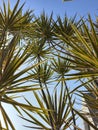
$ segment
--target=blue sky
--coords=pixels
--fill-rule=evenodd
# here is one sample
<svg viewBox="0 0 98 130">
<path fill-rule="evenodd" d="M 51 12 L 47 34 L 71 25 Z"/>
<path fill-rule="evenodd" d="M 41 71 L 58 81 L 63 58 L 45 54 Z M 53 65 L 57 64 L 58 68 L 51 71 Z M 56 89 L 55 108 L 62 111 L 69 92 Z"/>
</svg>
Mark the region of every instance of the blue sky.
<svg viewBox="0 0 98 130">
<path fill-rule="evenodd" d="M 52 10 L 54 13 L 54 17 L 58 16 L 56 15 L 61 15 L 59 16 L 64 17 L 65 13 L 66 13 L 68 17 L 72 16 L 71 17 L 77 13 L 78 17 L 84 16 L 85 18 L 89 12 L 92 16 L 92 18 L 95 18 L 95 14 L 96 16 L 98 13 L 98 0 L 74 0 L 67 2 L 63 2 L 63 0 L 20 0 L 20 3 L 24 3 L 25 2 L 24 10 L 29 9 L 31 9 L 35 11 L 33 12 L 37 15 L 39 15 L 44 9 L 47 14 L 51 14 Z M 10 0 L 11 6 L 13 7 L 17 0 Z M 5 0 L 3 1 L 7 1 L 9 0 Z"/>
<path fill-rule="evenodd" d="M 40 13 L 44 10 L 47 14 L 51 14 L 52 10 L 55 18 L 56 16 L 61 15 L 59 16 L 64 17 L 65 13 L 66 13 L 68 17 L 72 17 L 73 16 L 77 13 L 78 18 L 79 17 L 83 17 L 82 16 L 86 17 L 89 12 L 94 20 L 95 17 L 98 13 L 98 0 L 75 0 L 68 2 L 64 2 L 61 0 L 20 0 L 21 4 L 25 2 L 24 10 L 29 9 L 35 10 L 34 11 L 35 15 L 40 15 Z M 13 117 L 11 117 L 15 119 L 16 118 L 16 120 L 13 120 L 17 122 L 16 124 L 17 126 L 17 130 L 23 129 L 18 125 L 21 124 L 22 121 L 18 124 L 18 120 L 17 117 Z M 10 0 L 11 6 L 13 7 L 17 0 Z M 11 108 L 9 107 L 8 111 L 11 115 L 12 113 L 10 112 Z M 25 129 L 24 127 L 24 130 L 27 130 L 27 128 Z M 3 0 L 6 1 L 8 0 Z M 1 2 L 0 4 L 1 6 Z"/>
<path fill-rule="evenodd" d="M 65 13 L 69 16 L 68 17 L 75 15 L 77 12 L 77 14 L 79 17 L 82 16 L 86 17 L 89 12 L 91 14 L 93 18 L 98 14 L 98 0 L 75 0 L 67 2 L 63 2 L 63 0 L 25 0 L 26 1 L 25 8 L 34 9 L 34 13 L 37 15 L 39 15 L 44 9 L 46 13 L 49 14 L 53 11 L 54 13 L 54 17 L 58 15 L 61 15 L 59 16 L 64 17 Z M 15 1 L 17 0 L 10 0 L 14 2 Z M 24 0 L 21 0 L 22 3 Z"/>
</svg>

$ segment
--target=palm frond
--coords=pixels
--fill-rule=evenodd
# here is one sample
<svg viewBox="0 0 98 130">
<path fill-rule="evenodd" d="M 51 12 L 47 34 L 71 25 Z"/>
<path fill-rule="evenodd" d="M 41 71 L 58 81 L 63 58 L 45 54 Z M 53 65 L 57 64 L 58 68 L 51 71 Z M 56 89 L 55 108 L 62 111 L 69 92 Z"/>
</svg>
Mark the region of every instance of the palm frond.
<svg viewBox="0 0 98 130">
<path fill-rule="evenodd" d="M 66 91 L 64 88 L 63 90 L 61 89 L 60 95 L 56 93 L 58 92 L 56 90 L 53 96 L 52 97 L 48 90 L 45 95 L 46 95 L 47 103 L 46 100 L 43 100 L 44 98 L 42 95 L 41 97 L 35 92 L 34 93 L 35 96 L 38 103 L 40 107 L 48 110 L 47 112 L 39 113 L 37 113 L 37 114 L 42 121 L 43 119 L 43 122 L 46 122 L 44 123 L 48 125 L 43 126 L 36 116 L 33 115 L 33 112 L 32 115 L 28 113 L 30 112 L 25 111 L 27 115 L 28 115 L 30 119 L 27 119 L 23 117 L 21 117 L 31 123 L 31 126 L 28 126 L 28 128 L 32 128 L 33 130 L 33 128 L 38 129 L 36 128 L 51 130 L 49 129 L 54 128 L 56 130 L 57 128 L 61 129 L 59 128 L 65 129 L 66 127 L 66 129 L 71 125 L 72 121 L 72 117 L 70 115 L 70 109 L 67 103 L 68 98 L 67 95 Z M 32 104 L 30 103 L 29 103 L 30 105 Z M 44 127 L 48 126 L 47 127 L 47 128 Z M 59 99 L 59 103 L 58 101 Z M 42 97 L 42 99 L 41 98 Z"/>
<path fill-rule="evenodd" d="M 97 43 L 98 39 L 97 34 L 94 27 L 93 23 L 90 16 L 89 15 L 90 30 L 87 26 L 83 20 L 83 29 L 81 29 L 85 32 L 82 33 L 78 30 L 76 26 L 72 24 L 73 25 L 71 25 L 74 31 L 74 36 L 76 37 L 72 38 L 67 36 L 67 39 L 62 36 L 63 35 L 58 35 L 59 38 L 63 41 L 70 47 L 67 48 L 67 52 L 65 52 L 69 57 L 68 61 L 69 60 L 73 65 L 74 66 L 68 66 L 75 70 L 79 71 L 81 72 L 77 73 L 76 72 L 77 78 L 84 77 L 90 77 L 95 75 L 95 78 L 98 74 L 98 59 L 97 54 L 98 56 L 97 52 L 98 52 L 97 50 L 98 46 L 97 48 Z M 67 35 L 63 32 L 65 31 L 60 31 L 65 34 L 65 36 Z M 74 77 L 74 74 L 73 75 Z"/>
</svg>

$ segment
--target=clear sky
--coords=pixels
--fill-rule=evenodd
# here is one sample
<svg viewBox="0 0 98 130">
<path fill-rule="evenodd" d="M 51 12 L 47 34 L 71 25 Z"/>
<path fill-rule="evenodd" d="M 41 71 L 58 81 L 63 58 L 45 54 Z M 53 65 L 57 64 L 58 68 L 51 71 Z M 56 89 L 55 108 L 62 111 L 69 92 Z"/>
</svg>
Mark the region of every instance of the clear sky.
<svg viewBox="0 0 98 130">
<path fill-rule="evenodd" d="M 74 0 L 67 2 L 63 2 L 63 0 L 19 0 L 22 2 L 20 3 L 26 2 L 24 9 L 28 8 L 30 9 L 34 9 L 34 13 L 37 15 L 39 15 L 44 9 L 46 13 L 49 14 L 53 11 L 54 13 L 54 17 L 58 15 L 61 15 L 59 16 L 64 17 L 65 13 L 70 17 L 71 16 L 75 15 L 77 13 L 79 17 L 82 16 L 86 17 L 89 12 L 91 14 L 93 18 L 98 14 L 98 0 Z M 17 1 L 15 0 L 10 0 L 12 5 Z"/>
<path fill-rule="evenodd" d="M 66 13 L 68 17 L 72 16 L 71 17 L 77 13 L 78 17 L 82 16 L 86 17 L 88 13 L 90 13 L 93 19 L 97 14 L 98 16 L 98 0 L 75 0 L 67 2 L 63 2 L 62 0 L 20 0 L 21 3 L 25 3 L 24 2 L 26 3 L 24 7 L 24 10 L 29 9 L 35 10 L 34 11 L 35 15 L 39 15 L 43 10 L 48 14 L 51 14 L 52 10 L 55 18 L 57 15 L 61 15 L 59 16 L 64 17 L 65 13 Z M 13 7 L 17 0 L 10 0 L 11 6 Z M 23 127 L 21 128 L 21 127 L 17 125 L 17 130 L 18 130 L 22 129 Z M 11 110 L 9 107 L 8 111 L 11 115 Z M 24 128 L 24 130 L 27 130 L 27 128 Z M 2 2 L 0 2 L 0 6 L 1 4 Z M 8 1 L 6 0 L 4 0 L 4 1 Z M 13 117 L 12 117 L 12 118 L 16 119 Z M 17 118 L 16 121 L 17 123 Z M 1 1 L 3 1 L 1 0 L 0 0 Z M 21 122 L 20 123 L 21 125 Z"/>
</svg>

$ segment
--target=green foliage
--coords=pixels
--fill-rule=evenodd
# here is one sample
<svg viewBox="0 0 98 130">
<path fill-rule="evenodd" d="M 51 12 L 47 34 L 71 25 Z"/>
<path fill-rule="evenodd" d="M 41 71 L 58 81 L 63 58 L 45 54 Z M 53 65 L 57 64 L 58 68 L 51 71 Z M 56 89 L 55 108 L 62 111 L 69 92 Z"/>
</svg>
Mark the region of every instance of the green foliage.
<svg viewBox="0 0 98 130">
<path fill-rule="evenodd" d="M 54 21 L 52 12 L 50 16 L 47 16 L 44 11 L 39 17 L 34 16 L 33 11 L 26 11 L 23 15 L 22 11 L 24 4 L 19 7 L 20 0 L 18 0 L 15 5 L 13 9 L 10 8 L 10 2 L 7 6 L 3 1 L 3 7 L 0 11 L 0 109 L 1 115 L 4 121 L 5 127 L 4 129 L 1 121 L 0 124 L 0 128 L 6 130 L 10 129 L 15 130 L 15 127 L 11 119 L 7 113 L 3 103 L 10 104 L 13 106 L 16 111 L 20 114 L 21 118 L 31 123 L 31 125 L 25 126 L 32 129 L 57 130 L 64 130 L 73 127 L 74 130 L 81 130 L 77 125 L 77 116 L 81 117 L 85 121 L 92 127 L 97 130 L 96 126 L 87 119 L 85 114 L 79 110 L 75 110 L 76 101 L 73 95 L 77 93 L 76 100 L 78 96 L 84 99 L 83 103 L 86 103 L 87 107 L 93 110 L 98 110 L 98 60 L 98 37 L 97 33 L 98 29 L 97 21 L 95 24 L 92 20 L 90 15 L 88 15 L 88 24 L 81 18 L 77 23 L 75 15 L 73 18 L 68 18 L 66 15 L 63 21 L 60 16 Z M 33 92 L 32 97 L 34 96 L 38 105 L 33 105 L 25 96 L 24 99 L 25 103 L 21 103 L 21 101 L 16 99 L 16 97 L 20 99 L 24 91 L 29 93 L 29 91 Z M 70 90 L 67 84 L 67 80 L 72 80 L 74 79 L 80 81 L 80 85 Z M 89 114 L 95 118 L 95 113 L 89 113 Z M 82 89 L 83 85 L 85 87 L 86 93 Z M 23 116 L 24 112 L 28 117 Z M 38 116 L 41 120 L 41 121 L 37 118 Z M 74 73 L 70 73 L 73 71 L 74 69 Z M 82 88 L 79 91 L 78 88 Z M 97 119 L 98 117 L 97 113 L 96 115 Z"/>
<path fill-rule="evenodd" d="M 42 129 L 49 130 L 53 129 L 55 130 L 60 129 L 64 130 L 68 128 L 72 123 L 72 116 L 70 116 L 70 107 L 68 106 L 69 104 L 67 103 L 68 97 L 66 91 L 67 90 L 62 88 L 60 94 L 57 94 L 57 90 L 56 89 L 54 95 L 51 95 L 49 91 L 45 92 L 45 98 L 41 93 L 41 98 L 40 95 L 35 92 L 34 93 L 35 96 L 38 103 L 40 107 L 40 108 L 47 109 L 47 112 L 38 113 L 38 116 L 40 117 L 35 117 L 32 113 L 32 115 L 30 114 L 26 111 L 25 110 L 26 114 L 31 118 L 29 119 L 27 119 L 23 117 L 22 118 L 28 121 L 33 124 L 30 126 L 26 126 L 26 127 L 34 129 Z M 30 103 L 29 104 L 32 106 Z"/>
</svg>

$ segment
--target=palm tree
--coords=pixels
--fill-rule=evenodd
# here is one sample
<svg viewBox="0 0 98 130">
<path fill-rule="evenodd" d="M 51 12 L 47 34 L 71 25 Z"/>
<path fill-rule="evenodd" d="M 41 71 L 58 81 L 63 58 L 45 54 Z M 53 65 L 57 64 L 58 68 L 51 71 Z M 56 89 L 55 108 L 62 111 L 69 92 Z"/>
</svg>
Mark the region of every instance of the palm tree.
<svg viewBox="0 0 98 130">
<path fill-rule="evenodd" d="M 76 70 L 76 72 L 78 73 L 74 74 L 74 78 L 85 77 L 89 77 L 93 76 L 94 78 L 94 75 L 96 79 L 97 75 L 97 47 L 98 49 L 97 44 L 97 34 L 93 23 L 90 16 L 89 15 L 89 19 L 88 20 L 90 24 L 89 27 L 90 25 L 89 29 L 88 27 L 84 21 L 82 21 L 82 27 L 81 31 L 75 27 L 76 26 L 72 24 L 71 26 L 72 26 L 74 32 L 73 37 L 67 36 L 66 35 L 66 33 L 62 30 L 61 29 L 61 34 L 63 33 L 63 35 L 59 35 L 57 33 L 57 35 L 63 42 L 69 46 L 69 47 L 65 53 L 69 56 L 69 59 L 68 60 L 74 65 L 69 67 L 73 68 L 72 69 Z M 64 38 L 64 34 L 67 37 L 68 38 Z M 81 72 L 78 72 L 79 71 Z"/>
<path fill-rule="evenodd" d="M 31 107 L 18 101 L 14 99 L 16 94 L 35 89 L 38 89 L 30 85 L 28 85 L 24 83 L 28 81 L 33 77 L 27 74 L 28 71 L 38 65 L 32 65 L 27 64 L 29 58 L 32 53 L 32 47 L 29 43 L 25 41 L 25 47 L 24 45 L 24 41 L 21 46 L 19 44 L 21 40 L 22 43 L 23 36 L 27 35 L 25 34 L 27 26 L 29 27 L 31 25 L 30 21 L 32 15 L 30 10 L 30 12 L 26 12 L 23 16 L 22 13 L 23 4 L 20 8 L 18 8 L 19 2 L 19 1 L 20 0 L 18 0 L 13 10 L 10 9 L 10 5 L 9 2 L 7 7 L 5 3 L 3 3 L 3 11 L 1 8 L 0 15 L 0 109 L 5 125 L 6 128 L 4 128 L 8 130 L 10 129 L 15 130 L 14 124 L 11 121 L 9 116 L 6 112 L 5 107 L 4 109 L 3 103 L 11 104 L 19 113 L 19 107 L 22 108 L 36 110 L 34 111 L 39 110 L 35 107 Z M 1 123 L 2 123 L 0 120 L 0 126 L 3 130 L 4 129 Z M 12 95 L 15 94 L 14 96 Z M 28 51 L 29 49 L 29 53 Z"/>
<path fill-rule="evenodd" d="M 56 61 L 57 59 L 57 57 L 56 57 L 55 61 L 53 57 L 57 54 L 58 57 L 60 57 L 62 56 L 58 55 L 58 48 L 56 48 L 56 47 L 60 41 L 57 40 L 59 40 L 58 37 L 56 37 L 55 33 L 59 32 L 59 28 L 63 29 L 62 28 L 62 26 L 57 27 L 55 24 L 54 20 L 52 18 L 52 14 L 49 19 L 45 14 L 42 14 L 41 17 L 40 17 L 36 20 L 35 35 L 33 33 L 33 43 L 31 40 L 31 44 L 33 44 L 34 48 L 32 52 L 31 61 L 33 60 L 33 62 L 38 63 L 42 62 L 48 55 L 48 57 L 49 62 L 45 61 L 47 62 L 43 65 L 40 65 L 40 64 L 34 69 L 32 69 L 31 74 L 32 75 L 36 75 L 36 77 L 32 78 L 32 82 L 37 83 L 35 82 L 39 83 L 40 89 L 41 87 L 40 93 L 41 97 L 40 97 L 38 93 L 34 92 L 34 94 L 40 107 L 41 108 L 50 110 L 46 113 L 45 114 L 44 110 L 42 114 L 37 113 L 42 119 L 46 125 L 45 125 L 41 122 L 32 114 L 24 110 L 24 112 L 28 115 L 30 119 L 26 119 L 25 117 L 21 117 L 31 123 L 33 124 L 30 126 L 26 126 L 28 127 L 36 129 L 67 129 L 69 126 L 70 122 L 73 125 L 74 129 L 74 130 L 79 129 L 76 125 L 76 119 L 75 114 L 73 108 L 73 102 L 72 95 L 70 95 L 70 92 L 68 87 L 64 79 L 66 74 L 69 70 L 69 62 L 66 62 L 65 58 L 63 61 L 59 58 L 58 59 L 58 61 Z M 55 83 L 55 76 L 58 83 L 55 85 L 58 86 L 58 84 L 61 88 L 61 91 L 59 95 L 57 94 L 57 90 L 54 91 L 56 91 L 54 95 L 58 95 L 60 102 L 60 104 L 58 104 L 56 99 L 53 101 L 52 102 L 53 98 L 52 99 L 47 85 L 49 82 L 54 83 Z M 66 24 L 67 18 L 66 16 L 65 20 L 64 29 L 66 26 L 66 32 L 68 32 L 68 36 L 69 35 L 73 36 L 74 31 L 73 31 L 71 26 L 71 22 L 68 23 L 70 24 Z M 63 117 L 63 113 L 66 113 L 68 111 L 67 109 L 67 105 L 69 104 L 69 112 L 72 115 L 70 116 L 68 113 L 68 117 L 67 115 Z M 67 119 L 69 116 L 72 118 L 71 119 L 69 123 L 69 124 L 66 124 Z M 59 16 L 58 20 L 60 25 L 63 24 Z M 26 100 L 31 107 L 32 105 L 26 98 Z M 72 20 L 73 24 L 75 21 L 75 16 Z M 51 78 L 53 72 L 53 81 L 50 80 Z M 56 105 L 57 105 L 57 103 L 60 108 L 59 109 Z M 62 113 L 61 114 L 60 109 L 62 109 Z M 42 101 L 39 99 L 42 97 Z M 51 57 L 50 59 L 49 57 L 50 55 Z M 56 111 L 54 112 L 50 112 L 52 111 Z M 43 100 L 44 104 L 42 103 Z M 53 31 L 54 29 L 55 31 L 55 32 Z M 51 87 L 51 85 L 48 86 Z M 54 97 L 57 98 L 57 97 L 58 96 Z M 64 97 L 64 101 L 63 98 L 62 97 Z M 57 114 L 55 115 L 54 113 L 55 113 Z M 61 121 L 64 120 L 63 122 Z M 64 125 L 65 127 L 62 126 Z M 55 55 L 54 53 L 55 51 Z M 47 115 L 48 113 L 48 117 Z"/>
<path fill-rule="evenodd" d="M 97 85 L 98 69 L 98 58 L 97 51 L 98 53 L 97 47 L 98 49 L 97 44 L 98 38 L 96 28 L 97 27 L 95 23 L 94 25 L 93 22 L 89 14 L 88 18 L 89 23 L 89 27 L 88 27 L 87 23 L 84 22 L 84 20 L 82 20 L 82 26 L 79 28 L 78 28 L 73 24 L 71 24 L 71 26 L 73 30 L 73 34 L 72 36 L 65 34 L 67 33 L 63 30 L 59 29 L 59 35 L 57 32 L 57 37 L 63 42 L 68 46 L 65 48 L 60 45 L 58 46 L 63 49 L 62 53 L 64 53 L 68 56 L 67 57 L 61 56 L 62 58 L 67 60 L 71 62 L 71 64 L 66 67 L 70 67 L 68 68 L 75 70 L 74 73 L 68 74 L 66 74 L 67 78 L 65 79 L 69 80 L 74 79 L 80 79 L 78 80 L 85 78 L 85 82 L 81 82 L 81 84 L 79 87 L 75 88 L 75 90 L 80 87 L 84 85 L 88 93 L 92 94 L 90 95 L 88 95 L 82 92 L 81 91 L 82 97 L 83 99 L 84 97 L 85 102 L 88 103 L 88 107 L 92 109 L 92 110 L 94 109 L 98 110 L 97 107 L 98 106 L 96 97 L 98 96 L 94 93 L 97 91 L 98 83 Z M 94 125 L 88 120 L 83 115 L 83 113 L 79 112 L 76 110 L 74 110 L 77 114 L 85 120 L 90 125 L 95 129 L 98 129 L 95 125 Z M 89 86 L 88 82 L 92 82 L 90 83 L 93 84 L 93 88 L 91 85 Z M 96 90 L 95 91 L 94 86 L 96 86 Z M 92 103 L 90 102 L 95 101 Z M 71 77 L 68 77 L 69 76 Z M 94 96 L 91 96 L 92 95 Z"/>
<path fill-rule="evenodd" d="M 75 100 L 73 100 L 73 94 L 79 87 L 84 86 L 88 92 L 92 93 L 94 96 L 87 95 L 82 91 L 78 91 L 80 96 L 88 103 L 88 107 L 98 110 L 98 102 L 97 104 L 98 96 L 97 90 L 98 62 L 98 50 L 97 43 L 98 39 L 97 34 L 97 24 L 93 23 L 91 17 L 88 18 L 89 26 L 85 23 L 83 19 L 81 25 L 81 18 L 77 23 L 75 19 L 76 16 L 70 19 L 66 16 L 64 20 L 58 17 L 56 22 L 53 18 L 53 12 L 49 17 L 44 12 L 38 17 L 34 17 L 34 21 L 32 20 L 34 15 L 31 10 L 23 14 L 22 11 L 24 4 L 22 6 L 18 7 L 20 0 L 18 0 L 12 11 L 10 7 L 10 2 L 7 7 L 3 1 L 3 8 L 0 12 L 0 110 L 5 124 L 5 128 L 2 128 L 2 122 L 0 122 L 0 128 L 6 130 L 10 129 L 15 130 L 14 125 L 6 111 L 3 105 L 3 103 L 11 104 L 18 112 L 24 120 L 32 123 L 31 126 L 26 126 L 36 129 L 55 130 L 66 129 L 72 127 L 76 130 L 80 130 L 76 123 L 76 115 L 78 115 L 82 118 L 91 126 L 95 129 L 97 129 L 97 127 L 91 123 L 89 121 L 82 113 L 74 108 Z M 33 106 L 27 98 L 23 99 L 28 103 L 22 103 L 14 98 L 26 91 L 32 91 L 32 90 L 38 104 L 38 106 Z M 71 79 L 78 79 L 81 81 L 81 85 L 70 91 L 67 85 L 66 80 Z M 36 113 L 45 124 L 40 121 L 33 115 L 32 111 Z M 22 110 L 28 115 L 29 119 L 24 117 L 21 113 Z M 70 70 L 76 70 L 72 73 L 71 75 Z M 85 82 L 81 80 L 85 78 Z M 40 89 L 38 92 L 34 91 Z M 54 92 L 51 93 L 52 89 Z M 29 29 L 29 32 L 26 30 Z M 52 88 L 51 90 L 48 88 Z"/>
<path fill-rule="evenodd" d="M 38 93 L 34 92 L 34 94 L 41 109 L 42 108 L 51 110 L 49 111 L 45 113 L 44 110 L 42 114 L 38 114 L 44 121 L 48 125 L 43 125 L 39 120 L 28 112 L 24 110 L 27 115 L 32 119 L 30 120 L 23 117 L 22 118 L 30 122 L 32 122 L 32 125 L 36 124 L 36 126 L 31 126 L 31 128 L 42 129 L 58 129 L 62 128 L 64 129 L 68 127 L 71 122 L 73 122 L 74 128 L 76 130 L 75 114 L 74 114 L 72 106 L 73 106 L 73 102 L 68 88 L 65 81 L 63 81 L 60 79 L 64 78 L 65 72 L 66 74 L 68 70 L 69 72 L 69 68 L 65 66 L 70 64 L 66 62 L 66 59 L 63 63 L 58 57 L 58 62 L 56 62 L 56 60 L 53 60 L 54 54 L 54 50 L 56 55 L 57 52 L 58 54 L 58 51 L 55 45 L 55 44 L 59 42 L 54 33 L 54 29 L 56 33 L 58 31 L 55 27 L 55 23 L 52 17 L 52 13 L 49 18 L 44 12 L 42 13 L 40 17 L 36 18 L 35 23 L 36 27 L 35 28 L 34 33 L 32 32 L 33 36 L 32 34 L 33 40 L 31 37 L 31 43 L 34 47 L 33 51 L 32 49 L 31 62 L 39 63 L 43 61 L 44 59 L 48 58 L 49 62 L 47 60 L 45 64 L 40 65 L 40 64 L 34 69 L 32 69 L 30 74 L 33 76 L 34 75 L 36 75 L 32 80 L 33 83 L 39 83 L 40 89 L 41 87 L 40 94 L 41 96 L 41 97 L 38 95 Z M 47 85 L 49 82 L 54 83 L 55 77 L 53 78 L 54 80 L 52 81 L 52 77 L 51 77 L 54 72 L 55 72 L 57 76 L 57 72 L 58 73 L 58 77 L 56 80 L 61 80 L 61 83 L 58 81 L 59 82 L 56 84 L 61 84 L 62 88 L 61 86 L 61 92 L 58 96 L 61 103 L 62 104 L 58 104 L 60 108 L 56 108 L 57 100 L 57 96 L 56 96 L 54 101 L 52 101 L 54 96 L 51 99 L 51 95 L 48 89 L 48 87 Z M 71 119 L 69 124 L 66 124 L 67 118 L 68 118 L 66 114 L 67 111 L 71 112 L 72 116 L 68 119 Z M 67 103 L 69 101 L 70 108 L 65 108 L 67 107 Z M 73 30 L 72 29 L 69 24 L 68 26 L 69 30 Z M 42 104 L 41 100 L 39 99 L 42 97 L 44 104 Z M 32 104 L 26 99 L 30 106 L 32 106 Z M 54 95 L 57 95 L 57 90 L 54 91 L 56 91 Z M 75 16 L 73 20 L 72 18 L 73 23 L 75 20 Z M 60 110 L 62 106 L 62 114 Z M 52 109 L 52 111 L 56 111 L 55 112 L 51 112 Z M 63 115 L 64 112 L 66 116 Z M 60 22 L 60 18 L 59 16 L 59 20 Z M 51 64 L 52 59 L 53 61 Z M 66 88 L 68 89 L 64 89 L 64 88 Z M 62 121 L 62 120 L 66 120 L 64 121 Z M 48 127 L 49 125 L 50 127 L 50 128 Z M 67 17 L 65 20 L 66 21 Z M 61 121 L 60 120 L 58 119 L 61 119 Z M 65 103 L 64 101 L 65 99 Z M 48 117 L 47 115 L 48 113 Z"/>
<path fill-rule="evenodd" d="M 37 113 L 37 116 L 34 114 L 25 110 L 23 110 L 28 116 L 28 118 L 21 116 L 21 118 L 27 121 L 32 124 L 29 126 L 24 125 L 26 126 L 24 127 L 35 129 L 53 130 L 64 130 L 69 128 L 73 126 L 74 130 L 79 129 L 79 130 L 81 129 L 76 126 L 76 120 L 75 115 L 73 111 L 73 108 L 74 102 L 72 98 L 72 95 L 70 95 L 70 92 L 67 85 L 65 81 L 60 80 L 61 77 L 64 76 L 65 73 L 69 71 L 69 68 L 65 68 L 65 64 L 69 64 L 69 63 L 64 61 L 64 63 L 62 60 L 58 59 L 58 61 L 54 60 L 51 65 L 51 68 L 50 65 L 49 67 L 47 63 L 43 65 L 40 65 L 40 71 L 38 67 L 33 71 L 31 72 L 34 74 L 39 76 L 35 78 L 36 82 L 39 82 L 40 87 L 43 88 L 39 93 L 34 91 L 33 92 L 34 96 L 35 95 L 37 102 L 40 107 L 38 108 L 43 108 L 43 110 L 47 109 L 47 112 Z M 56 84 L 55 81 L 51 81 L 52 77 L 50 77 L 54 75 L 55 72 L 56 74 L 56 82 L 58 79 L 58 82 Z M 51 94 L 51 90 L 49 90 L 49 88 L 53 89 L 54 87 L 54 92 L 55 93 Z M 30 106 L 32 106 L 32 104 L 26 99 L 25 99 Z M 52 82 L 53 85 L 51 85 Z M 56 88 L 59 87 L 59 89 Z M 40 72 L 40 76 L 39 75 Z M 51 82 L 49 82 L 50 80 Z M 50 83 L 50 85 L 48 84 Z M 55 84 L 55 88 L 54 86 Z M 40 78 L 40 81 L 39 79 Z M 34 80 L 33 81 L 34 83 Z"/>
<path fill-rule="evenodd" d="M 21 117 L 32 124 L 30 126 L 26 126 L 25 124 L 25 126 L 29 128 L 36 129 L 53 130 L 60 130 L 60 129 L 64 130 L 68 128 L 69 128 L 72 123 L 72 116 L 70 116 L 70 108 L 68 107 L 67 98 L 66 90 L 64 90 L 62 89 L 60 93 L 59 97 L 58 99 L 57 92 L 55 89 L 55 94 L 53 95 L 52 96 L 48 90 L 47 88 L 47 92 L 43 92 L 45 93 L 45 96 L 42 95 L 42 93 L 40 98 L 39 93 L 34 92 L 34 94 L 40 107 L 40 108 L 47 109 L 49 110 L 45 113 L 44 111 L 41 113 L 36 114 L 39 116 L 36 117 L 35 115 L 28 113 L 30 112 L 24 111 L 29 117 L 29 119 L 23 117 Z M 33 105 L 29 103 L 31 107 Z M 59 104 L 58 102 L 59 99 Z"/>
</svg>

